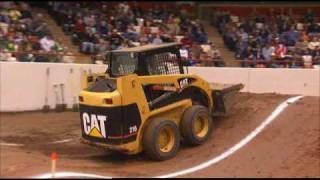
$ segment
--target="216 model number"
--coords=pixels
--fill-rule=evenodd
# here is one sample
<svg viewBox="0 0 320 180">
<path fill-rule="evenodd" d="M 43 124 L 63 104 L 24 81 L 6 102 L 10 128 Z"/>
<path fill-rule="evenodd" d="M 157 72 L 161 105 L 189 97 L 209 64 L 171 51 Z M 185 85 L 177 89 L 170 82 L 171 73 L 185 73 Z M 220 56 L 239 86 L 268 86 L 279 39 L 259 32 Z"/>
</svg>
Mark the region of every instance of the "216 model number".
<svg viewBox="0 0 320 180">
<path fill-rule="evenodd" d="M 129 132 L 130 134 L 133 133 L 137 132 L 137 126 L 136 125 L 134 126 L 129 127 Z"/>
</svg>

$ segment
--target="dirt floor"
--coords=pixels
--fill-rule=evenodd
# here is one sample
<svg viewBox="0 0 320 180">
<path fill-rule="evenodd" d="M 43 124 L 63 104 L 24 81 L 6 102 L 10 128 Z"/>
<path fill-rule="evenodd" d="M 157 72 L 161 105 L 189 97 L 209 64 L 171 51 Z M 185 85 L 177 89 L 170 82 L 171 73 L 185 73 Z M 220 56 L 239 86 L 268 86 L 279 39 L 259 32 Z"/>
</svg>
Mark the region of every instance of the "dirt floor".
<svg viewBox="0 0 320 180">
<path fill-rule="evenodd" d="M 29 177 L 50 172 L 50 154 L 54 151 L 58 152 L 57 171 L 68 171 L 97 174 L 115 177 L 146 177 L 162 175 L 189 168 L 213 158 L 219 155 L 242 139 L 263 122 L 278 105 L 290 96 L 267 94 L 252 94 L 243 93 L 237 98 L 235 107 L 228 117 L 214 119 L 214 129 L 208 142 L 200 146 L 194 147 L 182 146 L 175 158 L 161 162 L 154 162 L 149 160 L 142 154 L 131 156 L 126 156 L 92 147 L 80 143 L 80 125 L 79 114 L 75 112 L 53 113 L 41 113 L 37 112 L 31 113 L 1 114 L 0 125 L 0 177 Z M 254 139 L 238 151 L 222 161 L 207 168 L 190 174 L 185 175 L 181 177 L 320 177 L 320 120 L 319 106 L 320 97 L 305 97 L 299 101 L 291 105 L 283 112 Z M 72 139 L 72 141 L 53 145 L 53 141 Z M 21 144 L 25 146 L 9 146 L 2 143 Z"/>
</svg>

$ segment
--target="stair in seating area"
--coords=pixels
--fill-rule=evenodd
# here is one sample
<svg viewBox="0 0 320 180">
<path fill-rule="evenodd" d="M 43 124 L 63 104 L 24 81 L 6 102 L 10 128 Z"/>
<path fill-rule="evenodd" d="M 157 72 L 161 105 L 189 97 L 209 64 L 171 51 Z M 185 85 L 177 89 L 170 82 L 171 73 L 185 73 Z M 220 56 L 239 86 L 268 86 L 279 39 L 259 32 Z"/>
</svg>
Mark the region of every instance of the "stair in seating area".
<svg viewBox="0 0 320 180">
<path fill-rule="evenodd" d="M 80 53 L 79 52 L 79 46 L 72 44 L 71 37 L 67 35 L 62 31 L 62 27 L 58 26 L 54 20 L 47 12 L 45 9 L 35 7 L 31 10 L 33 10 L 33 15 L 37 15 L 35 14 L 40 13 L 43 15 L 43 19 L 47 24 L 50 31 L 54 39 L 61 43 L 64 48 L 67 51 L 65 52 L 70 52 L 74 55 L 76 55 L 74 59 L 75 59 L 75 62 L 73 63 L 91 63 L 91 57 L 92 56 Z"/>
<path fill-rule="evenodd" d="M 223 59 L 227 67 L 239 67 L 241 66 L 239 61 L 235 59 L 234 54 L 235 54 L 234 52 L 229 50 L 224 43 L 222 37 L 214 26 L 210 25 L 211 24 L 207 21 L 204 21 L 204 20 L 200 22 L 204 25 L 205 30 L 207 33 L 209 39 L 220 51 Z"/>
</svg>

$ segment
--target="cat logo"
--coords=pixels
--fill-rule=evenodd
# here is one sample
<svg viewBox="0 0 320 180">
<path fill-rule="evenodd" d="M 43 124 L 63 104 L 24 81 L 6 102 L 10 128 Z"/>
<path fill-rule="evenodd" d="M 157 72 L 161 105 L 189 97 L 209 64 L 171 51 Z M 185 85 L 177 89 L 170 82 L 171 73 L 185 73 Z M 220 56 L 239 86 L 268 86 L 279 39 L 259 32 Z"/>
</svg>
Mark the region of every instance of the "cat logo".
<svg viewBox="0 0 320 180">
<path fill-rule="evenodd" d="M 107 118 L 107 117 L 103 115 L 99 115 L 91 114 L 91 118 L 89 115 L 89 114 L 84 112 L 82 115 L 83 125 L 85 134 L 89 135 L 90 136 L 101 138 L 106 138 L 105 126 L 105 122 Z"/>
</svg>

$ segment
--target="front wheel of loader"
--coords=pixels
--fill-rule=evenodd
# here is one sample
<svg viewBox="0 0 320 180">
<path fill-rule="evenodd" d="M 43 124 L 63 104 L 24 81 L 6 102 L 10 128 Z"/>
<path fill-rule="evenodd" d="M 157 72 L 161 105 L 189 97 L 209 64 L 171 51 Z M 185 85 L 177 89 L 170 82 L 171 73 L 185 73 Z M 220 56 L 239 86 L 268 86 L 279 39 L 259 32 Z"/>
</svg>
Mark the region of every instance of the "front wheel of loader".
<svg viewBox="0 0 320 180">
<path fill-rule="evenodd" d="M 183 139 L 186 144 L 191 145 L 199 145 L 205 142 L 210 134 L 212 130 L 212 119 L 207 108 L 205 106 L 199 105 L 193 105 L 185 111 L 181 120 L 180 124 L 180 128 Z"/>
<path fill-rule="evenodd" d="M 180 135 L 178 127 L 173 121 L 166 120 L 160 119 L 154 119 L 146 126 L 145 132 L 143 136 L 143 145 L 144 151 L 149 158 L 153 160 L 157 160 L 160 161 L 169 159 L 175 156 L 179 148 L 180 144 Z"/>
</svg>

